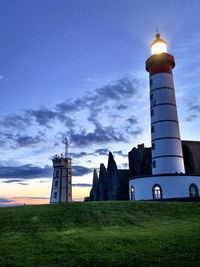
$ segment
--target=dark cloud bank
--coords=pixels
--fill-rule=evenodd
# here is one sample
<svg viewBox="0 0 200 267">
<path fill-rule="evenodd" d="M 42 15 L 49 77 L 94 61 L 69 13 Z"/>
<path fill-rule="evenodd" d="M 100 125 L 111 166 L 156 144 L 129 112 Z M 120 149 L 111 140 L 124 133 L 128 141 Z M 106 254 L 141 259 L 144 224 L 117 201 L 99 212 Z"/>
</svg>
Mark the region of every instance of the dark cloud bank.
<svg viewBox="0 0 200 267">
<path fill-rule="evenodd" d="M 200 104 L 195 103 L 195 101 L 191 102 L 189 102 L 187 103 L 188 111 L 188 116 L 186 117 L 186 121 L 188 121 L 189 122 L 194 120 L 200 116 Z"/>
<path fill-rule="evenodd" d="M 4 179 L 7 180 L 2 182 L 7 183 L 23 183 L 22 185 L 26 185 L 23 182 L 24 180 L 29 179 L 49 178 L 51 178 L 53 173 L 53 167 L 49 166 L 41 167 L 35 166 L 28 164 L 20 166 L 10 166 L 8 167 L 0 165 L 0 179 Z M 72 166 L 73 177 L 74 176 L 82 176 L 92 172 L 92 169 L 81 166 L 75 165 L 76 166 Z"/>
</svg>

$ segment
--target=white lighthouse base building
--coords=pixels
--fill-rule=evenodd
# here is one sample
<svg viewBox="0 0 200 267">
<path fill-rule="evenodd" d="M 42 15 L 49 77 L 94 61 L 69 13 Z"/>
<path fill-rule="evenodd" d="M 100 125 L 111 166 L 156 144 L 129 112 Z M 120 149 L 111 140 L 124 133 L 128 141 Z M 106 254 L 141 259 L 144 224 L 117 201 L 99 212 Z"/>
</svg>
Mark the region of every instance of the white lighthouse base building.
<svg viewBox="0 0 200 267">
<path fill-rule="evenodd" d="M 144 176 L 138 177 L 134 177 L 129 180 L 129 184 L 130 200 L 134 201 L 135 200 L 160 200 L 181 199 L 185 199 L 189 198 L 194 199 L 199 199 L 200 181 L 200 176 L 196 175 L 178 174 L 163 174 L 161 175 Z"/>
</svg>

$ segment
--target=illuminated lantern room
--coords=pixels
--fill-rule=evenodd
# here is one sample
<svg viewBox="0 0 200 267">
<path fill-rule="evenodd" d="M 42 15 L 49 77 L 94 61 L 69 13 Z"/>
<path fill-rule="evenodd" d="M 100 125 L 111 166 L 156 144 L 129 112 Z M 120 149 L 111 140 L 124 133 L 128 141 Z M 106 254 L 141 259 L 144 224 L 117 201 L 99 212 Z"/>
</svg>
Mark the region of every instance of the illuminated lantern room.
<svg viewBox="0 0 200 267">
<path fill-rule="evenodd" d="M 158 32 L 156 35 L 156 40 L 154 40 L 150 47 L 151 47 L 151 53 L 152 55 L 156 54 L 167 53 L 167 42 L 164 40 L 160 38 L 160 34 Z"/>
</svg>

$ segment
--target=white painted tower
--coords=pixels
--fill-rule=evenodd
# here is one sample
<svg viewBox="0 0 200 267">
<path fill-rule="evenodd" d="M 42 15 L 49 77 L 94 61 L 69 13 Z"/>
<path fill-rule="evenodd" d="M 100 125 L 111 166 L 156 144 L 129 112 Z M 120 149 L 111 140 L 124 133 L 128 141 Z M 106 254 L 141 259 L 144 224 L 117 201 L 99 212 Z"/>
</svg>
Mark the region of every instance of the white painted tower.
<svg viewBox="0 0 200 267">
<path fill-rule="evenodd" d="M 175 67 L 175 61 L 173 56 L 167 53 L 167 45 L 166 41 L 160 38 L 160 34 L 156 34 L 156 38 L 151 45 L 152 56 L 147 59 L 146 64 L 146 69 L 149 73 L 150 79 L 150 92 L 151 114 L 151 128 L 152 150 L 152 173 L 154 174 L 185 173 L 181 141 L 180 136 L 179 126 L 176 103 L 172 69 Z"/>
<path fill-rule="evenodd" d="M 54 168 L 53 172 L 53 176 L 52 187 L 51 192 L 50 203 L 62 203 L 71 202 L 72 200 L 72 172 L 71 161 L 72 161 L 70 157 L 68 157 L 68 142 L 66 138 L 65 141 L 65 153 L 64 157 L 61 153 L 61 156 L 55 155 L 52 160 L 53 162 L 53 168 Z"/>
</svg>

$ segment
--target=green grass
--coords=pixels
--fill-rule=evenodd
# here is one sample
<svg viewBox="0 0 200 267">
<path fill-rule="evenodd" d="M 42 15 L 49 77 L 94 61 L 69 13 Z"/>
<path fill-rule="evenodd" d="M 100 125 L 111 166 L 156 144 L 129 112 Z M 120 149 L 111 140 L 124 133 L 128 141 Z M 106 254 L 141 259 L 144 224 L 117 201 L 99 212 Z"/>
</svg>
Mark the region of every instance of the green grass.
<svg viewBox="0 0 200 267">
<path fill-rule="evenodd" d="M 193 202 L 181 203 L 177 202 L 95 202 L 93 203 L 72 203 L 60 205 L 50 205 L 30 206 L 3 208 L 0 209 L 0 266 L 5 267 L 30 267 L 34 266 L 38 267 L 51 266 L 49 267 L 77 266 L 171 266 L 200 266 L 200 202 Z"/>
</svg>

